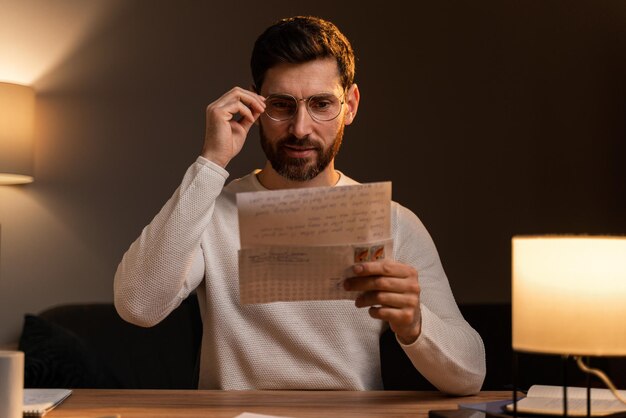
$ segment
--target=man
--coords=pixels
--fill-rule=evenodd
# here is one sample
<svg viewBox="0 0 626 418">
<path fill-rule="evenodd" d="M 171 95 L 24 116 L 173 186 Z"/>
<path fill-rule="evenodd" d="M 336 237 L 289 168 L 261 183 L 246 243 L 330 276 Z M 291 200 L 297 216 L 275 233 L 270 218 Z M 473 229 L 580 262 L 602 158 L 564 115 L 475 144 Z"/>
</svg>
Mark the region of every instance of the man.
<svg viewBox="0 0 626 418">
<path fill-rule="evenodd" d="M 266 30 L 255 43 L 251 63 L 255 91 L 235 87 L 207 107 L 205 141 L 201 155 L 187 171 L 179 188 L 124 256 L 114 279 L 115 304 L 121 317 L 140 326 L 151 326 L 162 320 L 195 289 L 200 303 L 203 325 L 199 387 L 205 389 L 329 389 L 362 390 L 382 388 L 378 343 L 380 335 L 389 325 L 417 370 L 443 392 L 462 395 L 479 391 L 485 374 L 484 350 L 480 337 L 461 317 L 429 233 L 413 213 L 394 202 L 392 206 L 393 259 L 355 264 L 353 277 L 345 281 L 346 290 L 362 292 L 356 301 L 312 301 L 243 305 L 239 304 L 237 253 L 239 247 L 236 192 L 357 184 L 334 168 L 334 158 L 339 149 L 345 127 L 354 121 L 361 96 L 354 80 L 354 54 L 348 41 L 332 23 L 314 17 L 298 17 L 282 20 Z M 268 160 L 263 169 L 225 185 L 228 163 L 241 151 L 250 128 L 258 123 L 262 146 Z"/>
</svg>

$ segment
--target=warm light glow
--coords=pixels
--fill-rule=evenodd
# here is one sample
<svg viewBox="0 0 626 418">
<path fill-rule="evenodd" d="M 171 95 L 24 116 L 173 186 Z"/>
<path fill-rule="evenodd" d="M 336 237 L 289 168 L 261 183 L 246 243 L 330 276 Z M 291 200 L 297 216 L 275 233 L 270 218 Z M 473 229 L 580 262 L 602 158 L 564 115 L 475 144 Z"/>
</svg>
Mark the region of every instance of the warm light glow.
<svg viewBox="0 0 626 418">
<path fill-rule="evenodd" d="M 35 85 L 37 81 L 67 59 L 91 32 L 97 28 L 97 24 L 114 10 L 124 3 L 122 0 L 91 0 L 87 1 L 65 0 L 0 0 L 0 82 L 6 82 L 29 85 Z"/>
<path fill-rule="evenodd" d="M 513 298 L 513 348 L 518 351 L 578 355 L 626 355 L 626 264 L 626 237 L 558 236 L 536 236 L 532 237 L 514 237 L 512 242 L 513 264 L 512 272 Z"/>
<path fill-rule="evenodd" d="M 14 84 L 0 83 L 0 185 L 29 183 L 33 181 L 32 173 L 33 147 L 33 131 L 35 96 L 33 88 Z"/>
</svg>

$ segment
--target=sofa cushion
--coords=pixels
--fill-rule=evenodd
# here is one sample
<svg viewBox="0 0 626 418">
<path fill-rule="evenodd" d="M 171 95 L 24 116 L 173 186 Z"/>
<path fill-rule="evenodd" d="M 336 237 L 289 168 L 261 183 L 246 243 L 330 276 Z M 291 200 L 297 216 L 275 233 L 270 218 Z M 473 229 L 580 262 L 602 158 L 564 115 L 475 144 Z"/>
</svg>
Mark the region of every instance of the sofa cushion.
<svg viewBox="0 0 626 418">
<path fill-rule="evenodd" d="M 41 317 L 27 314 L 25 320 L 22 334 L 19 343 L 19 349 L 25 353 L 25 368 L 24 381 L 25 387 L 34 388 L 91 388 L 116 387 L 116 382 L 111 373 L 103 366 L 103 362 L 89 343 L 74 333 Z"/>
<path fill-rule="evenodd" d="M 78 388 L 82 387 L 101 388 L 192 389 L 197 387 L 199 349 L 202 332 L 202 326 L 196 295 L 191 295 L 162 322 L 151 328 L 138 327 L 122 320 L 111 303 L 100 303 L 57 306 L 46 310 L 37 316 L 26 315 L 20 346 L 25 352 L 26 373 L 25 378 L 26 387 L 57 387 Z M 82 380 L 74 375 L 85 374 Z"/>
</svg>

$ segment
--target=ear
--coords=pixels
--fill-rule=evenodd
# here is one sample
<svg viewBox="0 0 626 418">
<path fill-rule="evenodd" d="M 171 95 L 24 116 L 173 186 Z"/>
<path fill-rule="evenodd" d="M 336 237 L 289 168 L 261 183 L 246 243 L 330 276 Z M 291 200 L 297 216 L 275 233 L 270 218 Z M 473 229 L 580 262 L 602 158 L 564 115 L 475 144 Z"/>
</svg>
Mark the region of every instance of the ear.
<svg viewBox="0 0 626 418">
<path fill-rule="evenodd" d="M 346 93 L 345 98 L 345 103 L 346 107 L 344 121 L 344 125 L 350 125 L 354 120 L 356 116 L 360 99 L 360 93 L 356 83 L 351 85 Z"/>
</svg>

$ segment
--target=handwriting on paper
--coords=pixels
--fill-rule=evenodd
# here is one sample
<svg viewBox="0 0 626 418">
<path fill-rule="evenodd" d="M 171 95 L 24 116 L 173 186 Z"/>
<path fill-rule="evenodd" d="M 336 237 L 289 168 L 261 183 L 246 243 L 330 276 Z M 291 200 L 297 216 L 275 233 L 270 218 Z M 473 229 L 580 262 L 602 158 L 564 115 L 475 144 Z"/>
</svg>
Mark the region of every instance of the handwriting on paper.
<svg viewBox="0 0 626 418">
<path fill-rule="evenodd" d="M 380 260 L 392 254 L 391 225 L 391 182 L 332 187 L 243 193 L 237 194 L 241 249 L 239 253 L 240 299 L 242 303 L 264 303 L 278 301 L 354 299 L 358 293 L 345 291 L 342 286 L 343 280 L 352 274 L 352 267 L 355 263 Z"/>
<path fill-rule="evenodd" d="M 369 242 L 389 238 L 390 217 L 391 182 L 334 187 L 280 190 L 281 191 L 243 193 L 237 194 L 241 243 L 242 248 L 265 244 L 284 245 L 300 245 L 305 244 L 326 245 L 349 244 L 357 242 Z"/>
<path fill-rule="evenodd" d="M 387 240 L 368 247 L 346 245 L 330 246 L 288 247 L 256 247 L 239 250 L 240 296 L 241 303 L 264 303 L 278 301 L 355 299 L 359 292 L 350 292 L 343 289 L 343 281 L 353 275 L 352 268 L 355 262 L 373 261 L 375 256 L 380 257 L 392 252 L 392 240 Z M 368 255 L 357 261 L 357 255 L 363 257 L 364 252 Z"/>
</svg>

